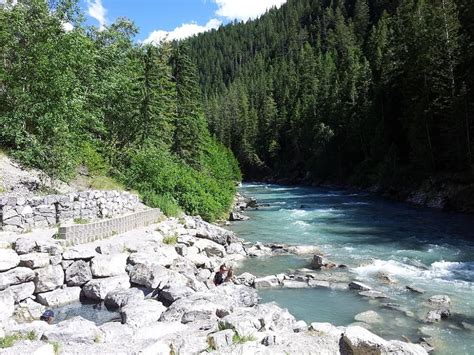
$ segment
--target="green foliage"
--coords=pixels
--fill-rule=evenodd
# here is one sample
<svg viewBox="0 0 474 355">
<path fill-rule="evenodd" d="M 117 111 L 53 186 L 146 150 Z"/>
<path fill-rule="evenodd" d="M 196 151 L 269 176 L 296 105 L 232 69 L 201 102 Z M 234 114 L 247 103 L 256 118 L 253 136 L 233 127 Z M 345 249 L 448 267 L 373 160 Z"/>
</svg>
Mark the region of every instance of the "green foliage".
<svg viewBox="0 0 474 355">
<path fill-rule="evenodd" d="M 79 166 L 87 167 L 90 178 L 78 177 L 88 188 L 105 190 L 126 188 L 117 179 L 138 190 L 148 205 L 160 207 L 167 215 L 177 215 L 183 210 L 210 220 L 218 218 L 230 207 L 235 180 L 241 179 L 238 166 L 232 154 L 212 139 L 203 113 L 196 67 L 188 55 L 185 46 L 164 42 L 158 46 L 138 44 L 132 41 L 138 30 L 131 21 L 122 18 L 102 29 L 83 26 L 77 0 L 32 0 L 20 2 L 15 6 L 0 6 L 0 23 L 9 26 L 1 26 L 0 43 L 2 50 L 2 61 L 0 65 L 0 139 L 1 145 L 24 164 L 42 169 L 50 176 L 67 180 L 73 177 Z M 72 31 L 66 32 L 62 27 L 66 21 L 75 25 Z"/>
<path fill-rule="evenodd" d="M 86 224 L 90 223 L 90 221 L 86 219 L 78 218 L 76 218 L 72 221 L 76 224 Z"/>
<path fill-rule="evenodd" d="M 16 342 L 22 339 L 21 335 L 16 333 L 14 333 L 4 336 L 6 337 L 0 338 L 0 348 L 3 348 L 1 349 L 12 347 L 15 343 Z"/>
<path fill-rule="evenodd" d="M 175 200 L 170 194 L 164 195 L 159 195 L 153 192 L 147 191 L 142 193 L 142 197 L 145 204 L 151 207 L 155 208 L 159 208 L 166 216 L 171 217 L 178 217 L 182 211 L 180 207 Z"/>
<path fill-rule="evenodd" d="M 213 151 L 209 152 L 209 157 L 205 161 L 205 169 L 198 170 L 185 164 L 177 158 L 156 148 L 148 147 L 134 152 L 131 157 L 130 164 L 124 175 L 126 183 L 133 188 L 143 193 L 145 200 L 159 207 L 159 203 L 163 201 L 163 196 L 168 197 L 170 201 L 175 201 L 186 212 L 193 215 L 201 215 L 204 219 L 212 221 L 221 217 L 226 212 L 232 201 L 235 190 L 235 182 L 228 179 L 235 176 L 232 163 L 222 164 L 219 154 L 215 161 Z M 164 204 L 162 208 L 167 209 L 168 205 Z"/>
<path fill-rule="evenodd" d="M 186 41 L 191 58 L 196 61 L 211 134 L 234 152 L 241 165 L 246 179 L 281 176 L 300 180 L 304 178 L 347 180 L 353 175 L 356 181 L 378 183 L 387 177 L 385 161 L 395 162 L 395 176 L 417 181 L 433 173 L 472 170 L 474 90 L 474 77 L 472 67 L 474 52 L 469 45 L 474 37 L 472 18 L 474 4 L 465 0 L 420 1 L 416 0 L 390 1 L 369 1 L 365 0 L 333 1 L 293 0 L 253 21 L 234 23 L 219 30 L 201 34 Z"/>
<path fill-rule="evenodd" d="M 244 336 L 240 336 L 239 334 L 235 333 L 234 334 L 232 339 L 234 344 L 244 344 L 244 343 L 257 340 L 254 336 L 250 335 Z"/>
<path fill-rule="evenodd" d="M 61 352 L 61 344 L 58 342 L 51 342 L 51 343 L 53 346 L 54 353 L 55 355 L 59 355 Z"/>
<path fill-rule="evenodd" d="M 28 340 L 33 341 L 38 339 L 36 332 L 32 330 L 32 331 L 27 332 L 26 334 L 14 333 L 4 336 L 6 337 L 0 338 L 0 349 L 8 348 L 13 346 L 16 342 L 25 339 L 23 340 Z"/>
<path fill-rule="evenodd" d="M 125 189 L 124 185 L 117 181 L 113 178 L 105 176 L 96 176 L 91 179 L 89 183 L 91 189 L 98 190 L 113 190 L 124 191 Z"/>
<path fill-rule="evenodd" d="M 176 235 L 172 235 L 166 236 L 163 238 L 163 243 L 167 245 L 174 245 L 176 244 L 178 239 L 178 235 L 174 234 Z"/>
</svg>

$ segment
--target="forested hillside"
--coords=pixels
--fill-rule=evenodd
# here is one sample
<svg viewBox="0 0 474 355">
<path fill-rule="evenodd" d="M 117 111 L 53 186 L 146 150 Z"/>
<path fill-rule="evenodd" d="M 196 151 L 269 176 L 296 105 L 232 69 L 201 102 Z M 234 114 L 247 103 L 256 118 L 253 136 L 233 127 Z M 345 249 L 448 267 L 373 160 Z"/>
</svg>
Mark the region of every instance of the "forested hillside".
<svg viewBox="0 0 474 355">
<path fill-rule="evenodd" d="M 176 214 L 179 208 L 212 221 L 228 211 L 235 192 L 235 182 L 240 179 L 239 167 L 231 152 L 209 135 L 201 103 L 200 91 L 195 66 L 186 53 L 186 49 L 180 45 L 165 43 L 158 47 L 137 44 L 132 41 L 137 30 L 131 20 L 121 19 L 102 30 L 84 26 L 76 1 L 19 0 L 15 6 L 11 1 L 0 5 L 0 147 L 25 164 L 39 168 L 51 175 L 66 180 L 75 176 L 79 167 L 90 175 L 111 176 L 130 188 L 138 190 L 149 205 L 161 207 L 169 214 Z"/>
<path fill-rule="evenodd" d="M 257 20 L 244 23 L 236 23 L 188 40 L 198 67 L 211 132 L 235 153 L 243 168 L 244 178 L 283 177 L 296 181 L 335 181 L 366 185 L 399 183 L 412 184 L 431 176 L 449 173 L 472 181 L 474 139 L 473 100 L 474 78 L 474 2 L 467 0 L 290 0 L 278 10 L 274 9 Z"/>
</svg>

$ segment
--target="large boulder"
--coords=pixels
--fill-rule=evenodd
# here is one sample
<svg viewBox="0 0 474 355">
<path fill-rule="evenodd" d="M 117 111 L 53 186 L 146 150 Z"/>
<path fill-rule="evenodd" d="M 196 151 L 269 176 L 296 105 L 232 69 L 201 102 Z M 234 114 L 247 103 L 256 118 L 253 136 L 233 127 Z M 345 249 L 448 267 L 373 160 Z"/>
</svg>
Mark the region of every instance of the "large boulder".
<svg viewBox="0 0 474 355">
<path fill-rule="evenodd" d="M 18 255 L 14 250 L 10 249 L 0 249 L 0 272 L 6 271 L 11 269 L 19 265 L 20 261 L 20 259 Z"/>
<path fill-rule="evenodd" d="M 451 300 L 449 296 L 445 295 L 433 295 L 435 296 L 431 296 L 428 300 L 428 304 L 433 307 L 438 307 L 449 308 L 449 307 L 451 304 Z"/>
<path fill-rule="evenodd" d="M 256 276 L 250 273 L 246 272 L 236 277 L 236 279 L 240 284 L 251 287 L 254 285 L 254 282 L 256 278 Z"/>
<path fill-rule="evenodd" d="M 199 218 L 195 218 L 196 230 L 196 237 L 201 238 L 208 239 L 219 244 L 224 246 L 231 243 L 235 242 L 239 242 L 240 240 L 234 233 L 225 229 L 211 224 L 206 222 Z"/>
<path fill-rule="evenodd" d="M 90 268 L 89 263 L 83 260 L 77 260 L 72 263 L 66 270 L 65 275 L 65 279 L 68 286 L 81 286 L 89 282 L 92 278 L 92 273 Z"/>
<path fill-rule="evenodd" d="M 198 248 L 201 253 L 204 252 L 208 257 L 212 257 L 216 256 L 221 258 L 225 256 L 226 252 L 225 248 L 221 245 L 214 242 L 210 240 L 203 239 L 199 239 L 194 243 L 194 247 Z"/>
<path fill-rule="evenodd" d="M 47 253 L 30 253 L 28 254 L 24 254 L 20 255 L 20 266 L 27 267 L 32 269 L 41 268 L 48 266 L 50 263 L 50 255 Z"/>
<path fill-rule="evenodd" d="M 93 322 L 86 320 L 81 317 L 75 317 L 53 325 L 43 333 L 42 339 L 49 342 L 68 343 L 72 342 L 77 343 L 87 343 L 92 344 L 100 340 L 102 334 L 95 324 Z"/>
<path fill-rule="evenodd" d="M 15 301 L 13 293 L 8 289 L 4 291 L 0 291 L 0 321 L 3 321 L 7 319 L 11 316 L 13 315 Z"/>
<path fill-rule="evenodd" d="M 130 280 L 132 283 L 154 289 L 158 287 L 162 288 L 166 286 L 169 282 L 177 283 L 186 284 L 186 279 L 184 276 L 159 265 L 153 265 L 149 266 L 144 264 L 136 264 L 130 271 Z"/>
<path fill-rule="evenodd" d="M 107 322 L 99 326 L 100 331 L 103 333 L 103 343 L 109 343 L 116 344 L 121 342 L 125 339 L 131 339 L 134 334 L 133 328 L 125 324 L 121 324 L 120 322 Z"/>
<path fill-rule="evenodd" d="M 105 298 L 105 304 L 107 308 L 111 309 L 115 309 L 119 308 L 135 303 L 142 301 L 144 298 L 144 293 L 140 290 L 136 288 L 131 288 L 129 289 L 116 289 L 108 293 Z"/>
<path fill-rule="evenodd" d="M 103 255 L 99 255 L 93 258 L 91 262 L 91 269 L 93 277 L 105 277 L 116 276 L 125 273 L 125 270 L 127 262 L 128 254 L 122 253 L 121 254 Z"/>
<path fill-rule="evenodd" d="M 130 288 L 130 281 L 128 275 L 123 275 L 106 278 L 98 279 L 94 279 L 85 284 L 83 288 L 83 293 L 85 297 L 95 300 L 104 300 L 107 294 L 112 291 L 116 289 L 126 289 Z"/>
<path fill-rule="evenodd" d="M 166 311 L 166 307 L 160 302 L 152 299 L 148 299 L 140 302 L 133 303 L 126 306 L 122 308 L 121 312 L 124 323 L 129 325 L 135 328 L 141 328 L 156 322 L 159 320 L 163 312 Z"/>
<path fill-rule="evenodd" d="M 35 277 L 35 272 L 28 268 L 21 267 L 17 267 L 6 272 L 0 273 L 0 290 L 6 289 L 11 285 L 15 285 L 32 281 Z"/>
<path fill-rule="evenodd" d="M 32 296 L 35 290 L 35 286 L 34 282 L 30 281 L 25 283 L 10 286 L 9 289 L 13 294 L 15 302 L 15 303 L 19 303 L 19 302 L 28 298 Z"/>
<path fill-rule="evenodd" d="M 69 287 L 62 289 L 57 289 L 49 292 L 41 293 L 37 294 L 36 296 L 39 303 L 49 307 L 56 307 L 70 303 L 77 302 L 80 300 L 81 288 L 79 287 Z"/>
<path fill-rule="evenodd" d="M 31 299 L 27 299 L 24 301 L 19 303 L 16 308 L 14 313 L 14 317 L 18 322 L 22 323 L 31 322 L 35 320 L 39 320 L 46 308 L 42 305 L 36 302 Z"/>
<path fill-rule="evenodd" d="M 35 270 L 36 274 L 34 279 L 35 287 L 35 293 L 39 293 L 44 292 L 51 291 L 55 289 L 64 284 L 64 271 L 60 265 L 53 266 L 52 264 L 47 267 L 38 269 Z"/>
<path fill-rule="evenodd" d="M 31 238 L 27 238 L 21 237 L 23 238 L 18 238 L 15 242 L 15 250 L 19 255 L 26 254 L 33 252 L 36 249 L 37 245 L 35 240 Z"/>
<path fill-rule="evenodd" d="M 219 320 L 219 329 L 231 329 L 235 331 L 240 337 L 255 337 L 261 327 L 261 324 L 259 318 L 250 314 L 239 315 L 237 314 L 230 314 Z"/>
<path fill-rule="evenodd" d="M 388 346 L 388 342 L 378 336 L 363 328 L 359 326 L 348 326 L 345 331 L 342 338 L 342 344 L 345 349 L 347 353 L 354 355 L 378 355 L 382 354 L 382 350 Z"/>
<path fill-rule="evenodd" d="M 254 283 L 254 287 L 258 289 L 259 288 L 269 288 L 276 287 L 280 286 L 280 281 L 276 275 L 271 275 L 269 276 L 255 278 Z"/>
<path fill-rule="evenodd" d="M 171 283 L 165 286 L 159 293 L 159 300 L 165 304 L 170 304 L 176 301 L 181 298 L 187 297 L 195 292 L 193 289 L 184 285 Z"/>
</svg>

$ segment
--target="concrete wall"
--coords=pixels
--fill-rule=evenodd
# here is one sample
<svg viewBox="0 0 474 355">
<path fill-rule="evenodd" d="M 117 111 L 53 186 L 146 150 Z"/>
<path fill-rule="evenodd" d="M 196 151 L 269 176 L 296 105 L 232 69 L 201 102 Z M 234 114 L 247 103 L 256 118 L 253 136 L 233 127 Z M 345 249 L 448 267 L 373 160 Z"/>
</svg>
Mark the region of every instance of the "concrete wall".
<svg viewBox="0 0 474 355">
<path fill-rule="evenodd" d="M 58 239 L 64 241 L 63 244 L 68 246 L 91 242 L 123 233 L 127 231 L 146 226 L 153 223 L 157 223 L 163 215 L 159 209 L 149 209 L 128 215 L 88 224 L 60 227 L 59 230 Z"/>
<path fill-rule="evenodd" d="M 110 191 L 86 191 L 84 192 L 72 193 L 64 195 L 52 195 L 26 198 L 22 197 L 0 196 L 0 229 L 6 230 L 21 231 L 27 230 L 31 228 L 51 227 L 61 223 L 67 223 L 77 219 L 91 221 L 103 218 L 110 218 L 137 211 L 143 206 L 140 202 L 138 196 L 128 192 Z"/>
</svg>

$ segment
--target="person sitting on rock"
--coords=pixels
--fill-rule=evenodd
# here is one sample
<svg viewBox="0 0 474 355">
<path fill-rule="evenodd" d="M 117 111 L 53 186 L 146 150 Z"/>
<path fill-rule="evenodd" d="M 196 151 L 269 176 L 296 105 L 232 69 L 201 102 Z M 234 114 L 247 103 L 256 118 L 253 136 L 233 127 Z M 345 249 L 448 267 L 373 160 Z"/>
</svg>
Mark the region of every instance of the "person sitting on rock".
<svg viewBox="0 0 474 355">
<path fill-rule="evenodd" d="M 49 324 L 51 324 L 53 322 L 54 318 L 54 312 L 51 310 L 47 310 L 41 315 L 40 320 L 44 321 Z"/>
<path fill-rule="evenodd" d="M 227 275 L 224 281 L 225 282 L 234 282 L 234 272 L 232 267 L 231 266 L 228 270 Z"/>
<path fill-rule="evenodd" d="M 225 264 L 222 264 L 220 267 L 218 273 L 217 271 L 214 278 L 214 282 L 215 286 L 219 286 L 220 285 L 224 282 L 225 278 L 226 268 Z"/>
</svg>

